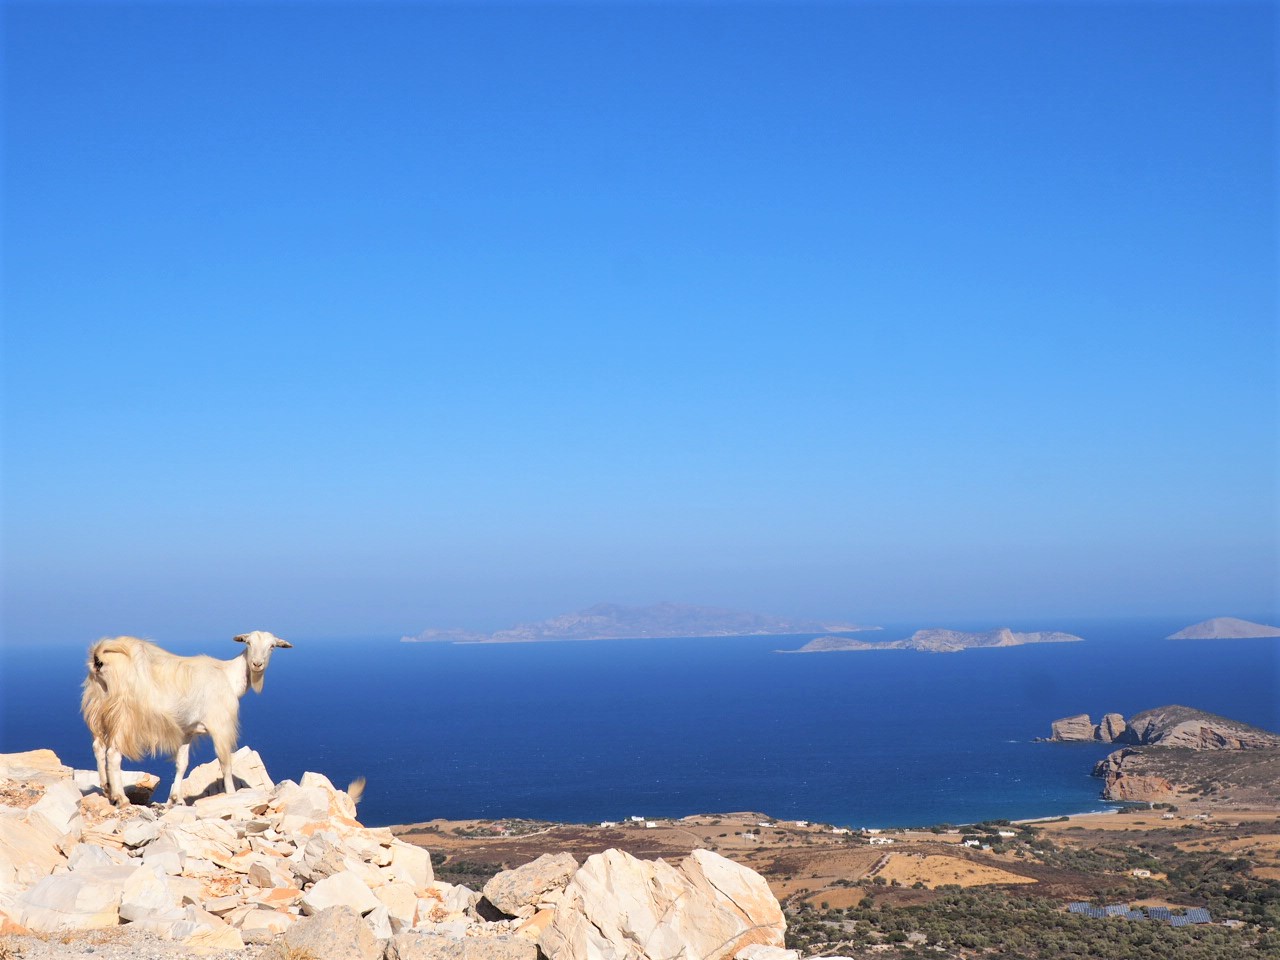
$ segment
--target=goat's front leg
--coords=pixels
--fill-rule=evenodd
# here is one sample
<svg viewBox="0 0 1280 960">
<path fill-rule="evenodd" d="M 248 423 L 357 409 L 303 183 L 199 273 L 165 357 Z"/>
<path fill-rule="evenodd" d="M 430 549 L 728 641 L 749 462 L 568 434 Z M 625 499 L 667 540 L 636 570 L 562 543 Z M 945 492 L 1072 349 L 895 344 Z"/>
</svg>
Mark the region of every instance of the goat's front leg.
<svg viewBox="0 0 1280 960">
<path fill-rule="evenodd" d="M 117 807 L 126 807 L 130 802 L 124 792 L 122 785 L 121 765 L 122 761 L 121 752 L 113 747 L 106 747 L 107 796 Z"/>
<path fill-rule="evenodd" d="M 225 793 L 229 795 L 236 791 L 232 769 L 235 744 L 233 737 L 220 736 L 215 734 L 213 738 L 215 751 L 221 766 Z"/>
<path fill-rule="evenodd" d="M 110 797 L 108 792 L 107 747 L 104 741 L 96 735 L 93 739 L 93 750 L 96 762 L 100 787 L 104 795 Z"/>
<path fill-rule="evenodd" d="M 186 741 L 175 751 L 175 776 L 168 800 L 167 805 L 172 806 L 183 802 L 183 782 L 189 762 L 190 741 Z"/>
</svg>

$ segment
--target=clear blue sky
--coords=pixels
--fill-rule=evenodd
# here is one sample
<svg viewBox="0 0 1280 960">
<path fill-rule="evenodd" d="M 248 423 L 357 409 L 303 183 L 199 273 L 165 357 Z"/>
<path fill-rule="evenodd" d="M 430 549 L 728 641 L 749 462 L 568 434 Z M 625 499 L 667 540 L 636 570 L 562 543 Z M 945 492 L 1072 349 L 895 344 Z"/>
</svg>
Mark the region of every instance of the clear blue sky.
<svg viewBox="0 0 1280 960">
<path fill-rule="evenodd" d="M 285 636 L 399 635 L 431 626 L 497 627 L 606 601 L 695 601 L 773 613 L 921 623 L 1125 615 L 1264 615 L 1278 610 L 1277 6 L 1263 3 L 729 4 L 7 4 L 4 8 L 3 602 L 7 640 L 80 643 L 118 631 L 180 640 L 264 628 Z"/>
</svg>

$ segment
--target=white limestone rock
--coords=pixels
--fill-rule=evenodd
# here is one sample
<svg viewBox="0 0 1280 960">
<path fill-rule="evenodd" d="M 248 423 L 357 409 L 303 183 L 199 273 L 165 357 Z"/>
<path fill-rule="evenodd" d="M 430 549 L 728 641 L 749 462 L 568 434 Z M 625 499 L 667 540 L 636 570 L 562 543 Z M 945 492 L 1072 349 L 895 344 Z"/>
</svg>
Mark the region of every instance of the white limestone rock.
<svg viewBox="0 0 1280 960">
<path fill-rule="evenodd" d="M 572 878 L 550 924 L 537 943 L 551 960 L 662 960 L 675 956 L 697 957 L 701 960 L 729 960 L 749 944 L 784 946 L 785 923 L 780 906 L 759 874 L 706 850 L 695 851 L 676 868 L 662 861 L 641 861 L 622 851 L 614 849 L 590 857 Z"/>
<path fill-rule="evenodd" d="M 365 920 L 374 936 L 381 940 L 386 940 L 393 936 L 394 932 L 392 928 L 388 911 L 385 905 L 380 905 L 365 916 Z"/>
<path fill-rule="evenodd" d="M 232 759 L 232 773 L 237 789 L 245 787 L 269 793 L 275 785 L 269 775 L 259 754 L 245 745 L 237 750 Z M 183 796 L 189 801 L 223 791 L 221 764 L 215 759 L 192 769 L 183 782 Z"/>
<path fill-rule="evenodd" d="M 118 913 L 123 921 L 134 921 L 148 914 L 182 909 L 183 904 L 180 895 L 176 892 L 167 874 L 158 866 L 143 865 L 136 868 L 123 885 Z"/>
<path fill-rule="evenodd" d="M 469 919 L 479 898 L 479 894 L 462 885 L 455 885 L 439 881 L 432 881 L 421 888 L 417 911 L 419 920 L 439 923 L 461 919 Z"/>
<path fill-rule="evenodd" d="M 387 908 L 390 922 L 395 933 L 413 926 L 416 918 L 418 898 L 413 887 L 408 883 L 393 882 L 374 888 L 373 892 L 382 905 Z"/>
<path fill-rule="evenodd" d="M 408 883 L 418 890 L 423 889 L 435 879 L 429 852 L 424 848 L 396 839 L 390 844 L 391 862 L 384 870 L 392 880 Z"/>
<path fill-rule="evenodd" d="M 298 922 L 298 918 L 282 911 L 254 907 L 238 918 L 238 925 L 245 942 L 260 942 L 271 939 L 288 930 L 294 923 Z"/>
<path fill-rule="evenodd" d="M 482 891 L 485 898 L 502 913 L 523 919 L 531 918 L 539 909 L 553 908 L 559 901 L 563 892 L 579 865 L 570 853 L 543 854 L 533 861 L 517 868 L 499 873 L 487 882 Z"/>
<path fill-rule="evenodd" d="M 344 906 L 363 916 L 380 906 L 380 902 L 365 883 L 353 871 L 343 871 L 321 880 L 303 895 L 301 903 L 303 913 L 309 916 L 335 906 Z"/>
<path fill-rule="evenodd" d="M 28 819 L 25 810 L 0 810 L 0 884 L 15 884 L 29 885 L 50 874 L 65 861 L 59 842 L 60 838 L 44 817 Z"/>
<path fill-rule="evenodd" d="M 72 769 L 62 763 L 54 751 L 45 748 L 17 753 L 0 754 L 0 780 L 29 781 L 46 784 L 70 778 L 73 773 Z"/>
<path fill-rule="evenodd" d="M 44 878 L 14 898 L 11 914 L 16 922 L 36 932 L 49 933 L 74 930 L 100 929 L 119 925 L 120 883 L 68 873 Z"/>
<path fill-rule="evenodd" d="M 292 925 L 274 945 L 261 955 L 262 960 L 283 960 L 287 958 L 311 956 L 328 960 L 383 960 L 383 946 L 356 912 L 345 906 L 333 906 L 325 909 Z"/>
</svg>

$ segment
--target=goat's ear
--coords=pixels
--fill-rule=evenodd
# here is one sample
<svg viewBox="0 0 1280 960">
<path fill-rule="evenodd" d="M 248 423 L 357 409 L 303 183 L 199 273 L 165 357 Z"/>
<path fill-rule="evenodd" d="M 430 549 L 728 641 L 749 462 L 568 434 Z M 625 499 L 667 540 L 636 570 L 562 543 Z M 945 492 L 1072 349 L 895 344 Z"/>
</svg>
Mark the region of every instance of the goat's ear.
<svg viewBox="0 0 1280 960">
<path fill-rule="evenodd" d="M 248 635 L 239 635 L 234 637 L 234 642 L 247 643 Z"/>
<path fill-rule="evenodd" d="M 278 647 L 288 648 L 292 648 L 293 645 L 289 642 L 279 638 L 276 638 L 273 646 Z"/>
</svg>

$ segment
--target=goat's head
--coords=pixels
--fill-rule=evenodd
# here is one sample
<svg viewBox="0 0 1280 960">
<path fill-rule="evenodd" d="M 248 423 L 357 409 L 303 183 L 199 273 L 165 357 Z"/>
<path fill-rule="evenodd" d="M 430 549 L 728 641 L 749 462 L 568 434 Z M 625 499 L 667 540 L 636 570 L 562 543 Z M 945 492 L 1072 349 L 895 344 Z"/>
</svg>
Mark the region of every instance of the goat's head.
<svg viewBox="0 0 1280 960">
<path fill-rule="evenodd" d="M 264 675 L 274 649 L 278 647 L 288 648 L 293 645 L 265 631 L 255 631 L 237 636 L 233 640 L 247 645 L 244 654 L 252 688 L 257 694 L 262 691 Z"/>
<path fill-rule="evenodd" d="M 101 639 L 90 648 L 87 665 L 89 679 L 104 691 L 109 691 L 108 680 L 112 668 L 119 664 L 121 660 L 129 658 L 133 648 L 130 644 L 132 638 L 119 637 Z M 138 644 L 134 639 L 133 644 Z"/>
</svg>

